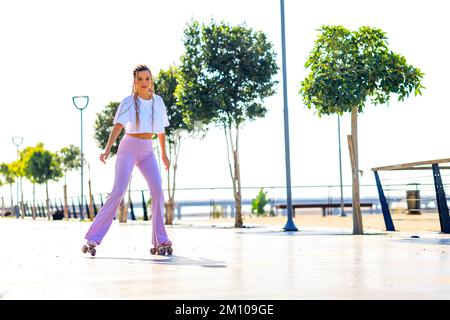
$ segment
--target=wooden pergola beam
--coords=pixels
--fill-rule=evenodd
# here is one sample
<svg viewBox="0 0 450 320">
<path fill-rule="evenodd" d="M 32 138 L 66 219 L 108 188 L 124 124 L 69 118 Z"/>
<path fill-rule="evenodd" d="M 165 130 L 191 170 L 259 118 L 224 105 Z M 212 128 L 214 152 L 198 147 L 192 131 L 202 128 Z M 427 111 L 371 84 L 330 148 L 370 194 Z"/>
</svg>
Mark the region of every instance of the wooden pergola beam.
<svg viewBox="0 0 450 320">
<path fill-rule="evenodd" d="M 450 158 L 447 158 L 443 159 L 429 160 L 425 161 L 415 162 L 399 164 L 386 166 L 372 168 L 371 170 L 374 171 L 398 170 L 412 170 L 410 169 L 417 170 L 429 170 L 433 168 L 429 167 L 420 167 L 418 166 L 423 166 L 441 163 L 450 163 Z M 450 169 L 450 167 L 441 167 L 441 169 Z"/>
<path fill-rule="evenodd" d="M 432 170 L 432 167 L 430 166 L 426 166 L 428 167 L 414 167 L 395 169 L 379 169 L 382 171 L 398 171 L 405 170 L 403 171 L 410 170 Z M 440 166 L 440 169 L 450 169 L 450 166 Z M 373 168 L 372 171 L 378 171 L 378 168 Z"/>
</svg>

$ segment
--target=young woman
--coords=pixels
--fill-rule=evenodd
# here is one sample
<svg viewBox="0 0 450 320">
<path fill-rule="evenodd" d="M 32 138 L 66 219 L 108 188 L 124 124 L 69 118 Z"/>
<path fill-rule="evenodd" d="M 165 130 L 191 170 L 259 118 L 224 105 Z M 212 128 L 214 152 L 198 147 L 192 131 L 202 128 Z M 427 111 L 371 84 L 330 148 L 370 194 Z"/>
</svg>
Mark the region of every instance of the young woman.
<svg viewBox="0 0 450 320">
<path fill-rule="evenodd" d="M 85 237 L 87 244 L 83 246 L 83 253 L 89 252 L 93 257 L 96 252 L 95 247 L 100 244 L 110 227 L 126 191 L 132 171 L 135 165 L 139 168 L 145 178 L 151 193 L 152 205 L 151 209 L 152 217 L 152 243 L 154 247 L 149 251 L 153 254 L 172 254 L 172 244 L 167 235 L 164 223 L 164 197 L 161 178 L 152 145 L 152 135 L 157 133 L 162 152 L 162 159 L 165 166 L 165 170 L 169 170 L 169 160 L 166 154 L 165 143 L 165 127 L 169 126 L 166 108 L 162 98 L 154 93 L 154 85 L 151 72 L 146 65 L 138 65 L 133 72 L 134 80 L 132 94 L 124 99 L 117 109 L 113 122 L 114 126 L 104 151 L 100 156 L 100 160 L 104 163 L 109 156 L 111 147 L 124 127 L 126 132 L 119 145 L 115 167 L 115 179 L 113 188 L 111 193 L 92 223 Z"/>
</svg>

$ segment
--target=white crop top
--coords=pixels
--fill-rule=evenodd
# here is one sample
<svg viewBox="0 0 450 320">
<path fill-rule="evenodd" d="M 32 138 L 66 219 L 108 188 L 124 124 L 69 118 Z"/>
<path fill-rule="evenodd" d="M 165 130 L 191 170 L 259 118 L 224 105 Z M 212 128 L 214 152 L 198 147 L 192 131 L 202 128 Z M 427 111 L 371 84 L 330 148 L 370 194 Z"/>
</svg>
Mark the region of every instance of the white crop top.
<svg viewBox="0 0 450 320">
<path fill-rule="evenodd" d="M 140 109 L 139 116 L 140 122 L 138 131 L 136 127 L 136 119 L 135 102 L 133 96 L 129 96 L 124 99 L 123 100 L 118 107 L 113 122 L 113 124 L 119 123 L 125 126 L 126 133 L 163 133 L 165 132 L 164 128 L 170 125 L 168 119 L 166 107 L 161 96 L 154 94 L 152 99 L 146 101 L 138 96 L 139 111 Z M 153 120 L 152 124 L 152 112 L 154 112 Z"/>
</svg>

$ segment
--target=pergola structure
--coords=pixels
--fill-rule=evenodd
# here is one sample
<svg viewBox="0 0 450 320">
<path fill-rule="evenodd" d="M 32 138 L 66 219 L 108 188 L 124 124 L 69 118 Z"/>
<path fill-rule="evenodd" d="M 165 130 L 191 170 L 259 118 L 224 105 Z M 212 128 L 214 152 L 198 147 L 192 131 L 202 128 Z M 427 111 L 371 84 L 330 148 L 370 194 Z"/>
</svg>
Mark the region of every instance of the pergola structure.
<svg viewBox="0 0 450 320">
<path fill-rule="evenodd" d="M 444 166 L 440 167 L 439 164 L 450 163 L 450 158 L 441 159 L 424 161 L 377 167 L 371 169 L 374 173 L 379 196 L 379 198 L 387 231 L 395 231 L 395 230 L 389 208 L 382 186 L 378 172 L 381 171 L 404 170 L 432 170 L 433 174 L 440 224 L 441 232 L 446 233 L 450 233 L 450 219 L 446 196 L 440 172 L 440 169 L 450 169 L 450 166 Z"/>
</svg>

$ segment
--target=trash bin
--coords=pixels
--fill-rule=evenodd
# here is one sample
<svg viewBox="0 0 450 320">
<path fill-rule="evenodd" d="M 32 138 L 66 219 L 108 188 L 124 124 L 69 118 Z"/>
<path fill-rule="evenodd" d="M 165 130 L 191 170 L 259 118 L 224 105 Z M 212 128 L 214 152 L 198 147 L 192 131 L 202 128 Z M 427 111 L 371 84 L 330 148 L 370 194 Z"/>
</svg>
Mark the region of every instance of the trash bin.
<svg viewBox="0 0 450 320">
<path fill-rule="evenodd" d="M 63 220 L 64 218 L 64 212 L 61 210 L 57 210 L 53 213 L 52 218 L 53 216 L 53 220 Z"/>
<path fill-rule="evenodd" d="M 420 209 L 420 191 L 418 190 L 407 190 L 406 198 L 407 200 L 407 204 L 408 214 L 421 214 Z"/>
</svg>

